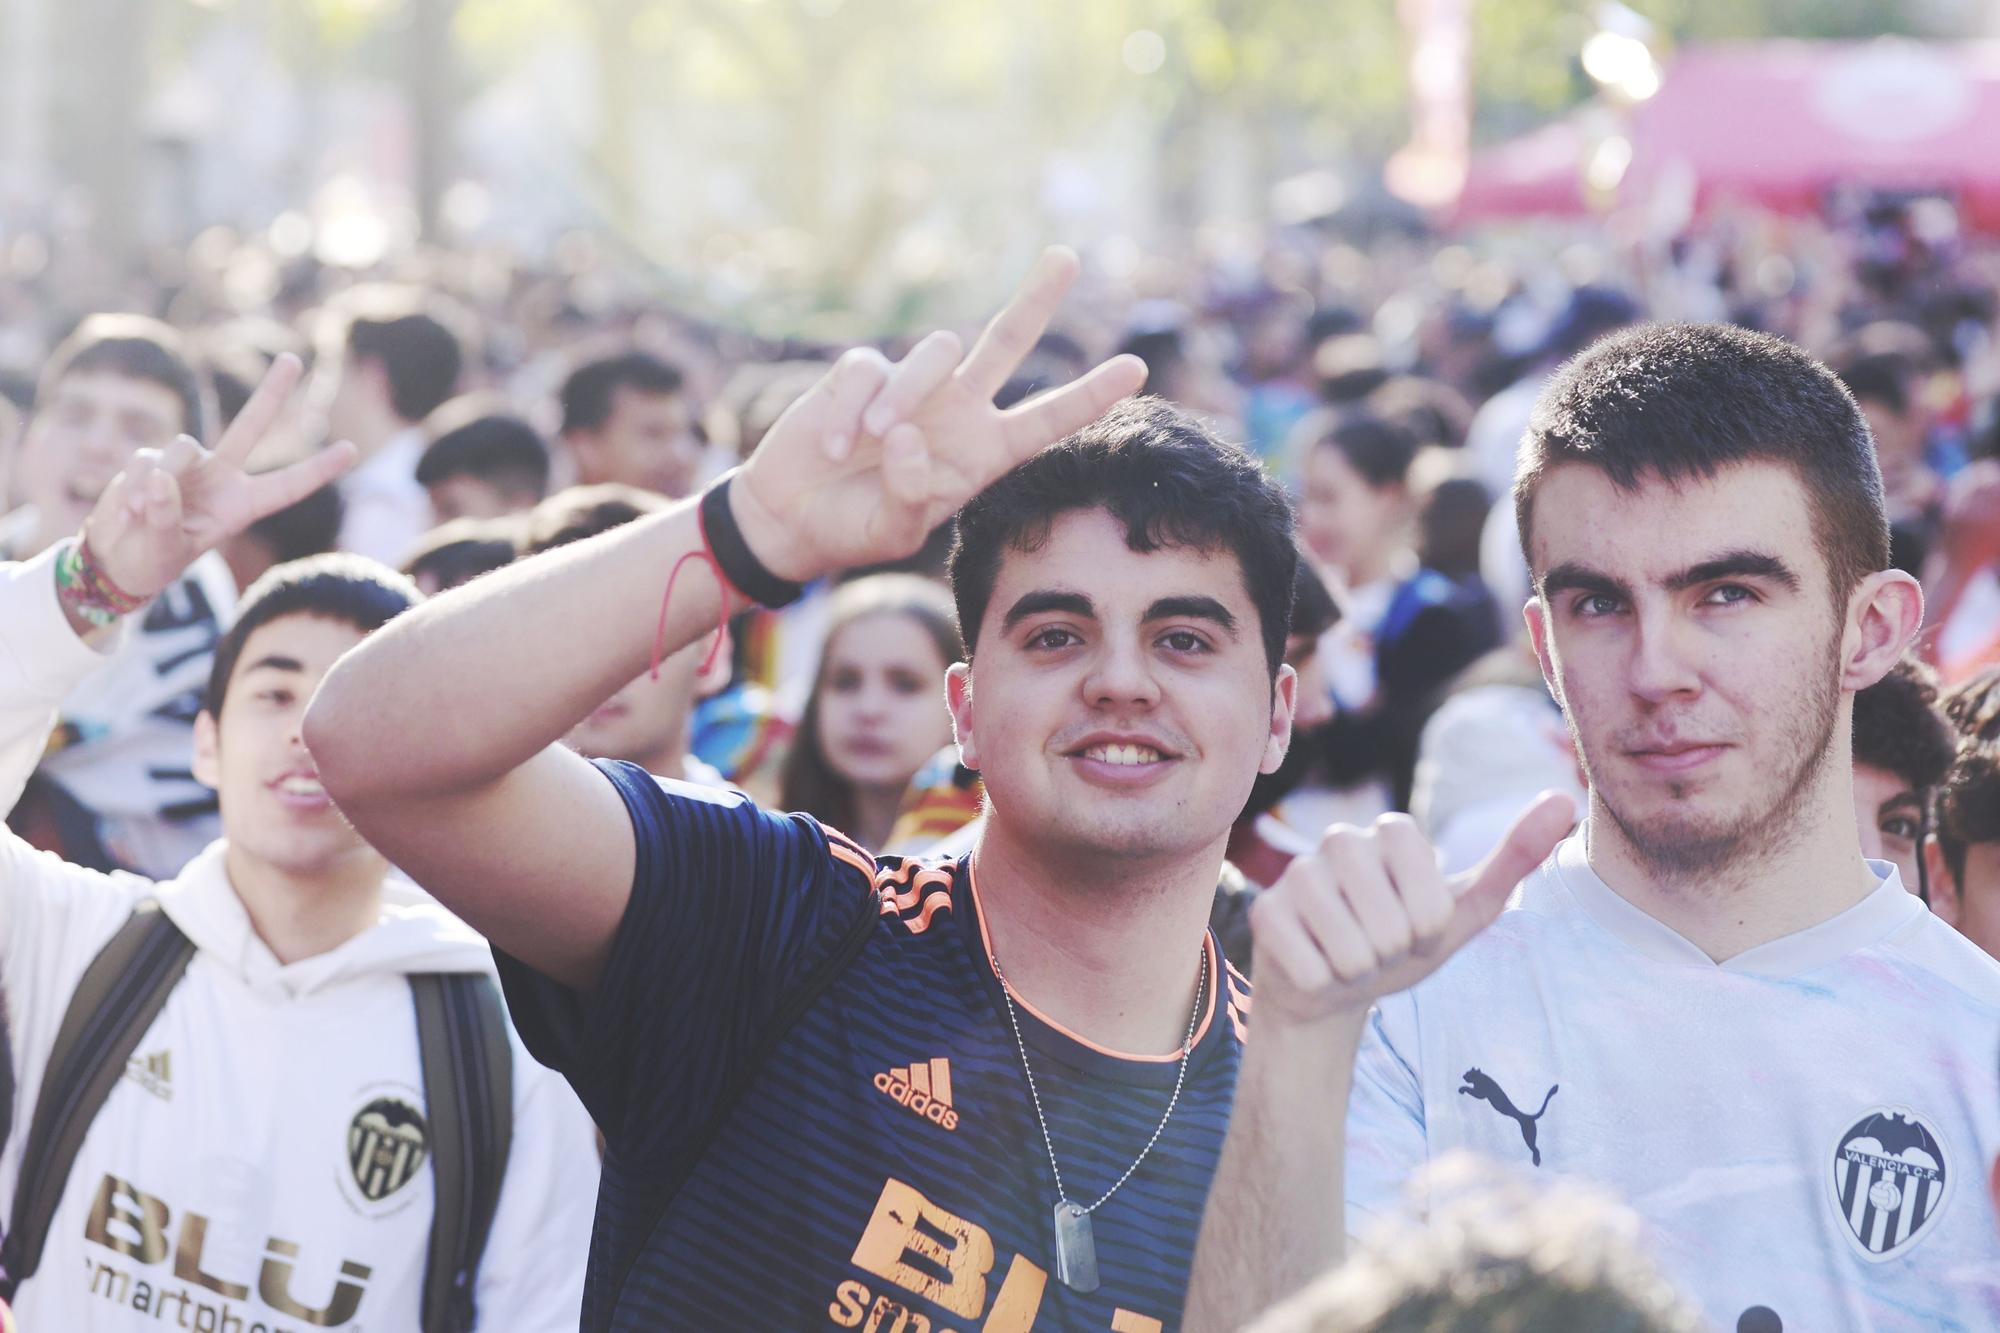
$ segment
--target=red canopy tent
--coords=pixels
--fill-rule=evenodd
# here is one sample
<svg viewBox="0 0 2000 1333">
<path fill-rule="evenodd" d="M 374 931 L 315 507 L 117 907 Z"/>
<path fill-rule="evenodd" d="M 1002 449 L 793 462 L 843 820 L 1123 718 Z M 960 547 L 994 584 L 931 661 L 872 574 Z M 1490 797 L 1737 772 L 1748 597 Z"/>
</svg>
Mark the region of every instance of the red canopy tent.
<svg viewBox="0 0 2000 1333">
<path fill-rule="evenodd" d="M 1643 203 L 1663 188 L 1694 187 L 1697 208 L 1737 199 L 1785 212 L 1817 212 L 1835 186 L 1939 191 L 1956 199 L 1968 224 L 2000 231 L 2000 41 L 1944 44 L 1885 39 L 1865 43 L 1773 42 L 1687 47 L 1669 60 L 1659 92 L 1632 110 L 1622 131 L 1632 154 L 1616 194 L 1619 204 Z M 1573 116 L 1474 155 L 1452 217 L 1461 222 L 1522 215 L 1572 216 L 1589 211 L 1582 174 L 1604 133 L 1591 134 L 1581 116 Z"/>
<path fill-rule="evenodd" d="M 1565 118 L 1472 155 L 1463 185 L 1451 212 L 1452 221 L 1460 223 L 1524 216 L 1580 216 L 1591 212 L 1583 190 L 1584 165 L 1593 145 L 1578 118 Z"/>
<path fill-rule="evenodd" d="M 1671 59 L 1659 94 L 1636 107 L 1631 121 L 1632 162 L 1618 190 L 1621 201 L 1643 200 L 1660 182 L 1677 174 L 1692 177 L 1698 208 L 1723 199 L 1742 199 L 1783 211 L 1817 211 L 1833 186 L 1937 190 L 1953 195 L 1972 224 L 2000 230 L 2000 43 L 1938 44 L 1887 39 L 1864 43 L 1779 42 L 1690 48 Z"/>
</svg>

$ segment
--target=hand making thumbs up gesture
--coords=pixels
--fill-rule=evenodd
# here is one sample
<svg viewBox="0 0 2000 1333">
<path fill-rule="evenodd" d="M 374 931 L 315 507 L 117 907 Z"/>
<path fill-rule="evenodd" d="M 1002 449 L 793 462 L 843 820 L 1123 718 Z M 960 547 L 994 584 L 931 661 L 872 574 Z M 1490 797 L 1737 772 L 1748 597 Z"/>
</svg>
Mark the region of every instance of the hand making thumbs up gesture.
<svg viewBox="0 0 2000 1333">
<path fill-rule="evenodd" d="M 1383 996 L 1404 990 L 1430 974 L 1498 915 L 1513 888 L 1540 864 L 1576 823 L 1574 803 L 1567 795 L 1549 791 L 1532 803 L 1481 866 L 1458 876 L 1444 876 L 1431 846 L 1408 815 L 1385 815 L 1367 831 L 1339 824 L 1328 831 L 1315 852 L 1296 858 L 1272 888 L 1254 905 L 1251 916 L 1255 947 L 1256 1023 L 1309 1022 L 1339 1013 L 1363 1013 Z"/>
</svg>

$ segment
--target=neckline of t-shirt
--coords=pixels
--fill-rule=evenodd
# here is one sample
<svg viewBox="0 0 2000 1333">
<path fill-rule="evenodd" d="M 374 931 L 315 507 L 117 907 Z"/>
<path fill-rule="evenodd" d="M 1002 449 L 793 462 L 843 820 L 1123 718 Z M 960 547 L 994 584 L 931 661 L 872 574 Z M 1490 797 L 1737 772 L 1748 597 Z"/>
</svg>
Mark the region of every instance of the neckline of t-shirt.
<svg viewBox="0 0 2000 1333">
<path fill-rule="evenodd" d="M 1018 991 L 1011 992 L 1023 1042 L 1038 1055 L 1044 1055 L 1090 1075 L 1143 1086 L 1171 1086 L 1178 1075 L 1181 1056 L 1176 1052 L 1148 1056 L 1118 1051 L 1092 1041 L 1040 1011 Z M 1006 994 L 992 964 L 992 950 L 981 903 L 974 858 L 969 854 L 959 862 L 966 909 L 962 915 L 960 939 L 1001 1024 L 1007 1023 Z M 1209 974 L 1188 1066 L 1190 1078 L 1211 1058 L 1213 1048 L 1228 1035 L 1219 1019 L 1222 955 L 1212 931 L 1203 931 Z"/>
<path fill-rule="evenodd" d="M 1878 887 L 1853 906 L 1820 923 L 1760 945 L 1719 963 L 1682 935 L 1619 895 L 1590 867 L 1584 837 L 1580 831 L 1559 845 L 1554 860 L 1557 880 L 1578 907 L 1598 925 L 1631 948 L 1655 960 L 1748 975 L 1790 977 L 1809 972 L 1883 940 L 1908 923 L 1922 906 L 1904 889 L 1889 862 L 1866 862 L 1879 881 Z"/>
</svg>

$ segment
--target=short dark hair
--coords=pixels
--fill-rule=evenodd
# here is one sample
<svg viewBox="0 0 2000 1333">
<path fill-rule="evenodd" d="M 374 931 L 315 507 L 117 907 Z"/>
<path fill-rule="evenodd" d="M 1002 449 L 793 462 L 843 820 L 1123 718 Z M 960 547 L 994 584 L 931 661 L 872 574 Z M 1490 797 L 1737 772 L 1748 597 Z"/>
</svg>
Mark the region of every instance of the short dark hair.
<svg viewBox="0 0 2000 1333">
<path fill-rule="evenodd" d="M 1817 545 L 1826 562 L 1836 596 L 1844 598 L 1862 577 L 1889 567 L 1889 533 L 1880 471 L 1869 429 L 1852 396 L 1826 367 L 1805 352 L 1775 337 L 1720 324 L 1652 324 L 1608 336 L 1562 367 L 1537 399 L 1521 447 L 1513 495 L 1523 553 L 1531 568 L 1533 503 L 1541 482 L 1552 467 L 1577 462 L 1601 469 L 1617 487 L 1630 490 L 1655 477 L 1671 482 L 1712 477 L 1725 467 L 1753 461 L 1791 466 L 1807 491 Z"/>
<path fill-rule="evenodd" d="M 345 510 L 344 501 L 337 484 L 329 483 L 290 505 L 254 521 L 246 532 L 268 545 L 277 564 L 335 550 Z"/>
<path fill-rule="evenodd" d="M 1914 396 L 1915 367 L 1904 358 L 1894 353 L 1876 353 L 1858 357 L 1840 366 L 1837 372 L 1842 382 L 1856 400 L 1879 402 L 1898 414 L 1908 412 Z"/>
<path fill-rule="evenodd" d="M 1450 476 L 1436 483 L 1422 499 L 1417 516 L 1417 551 L 1421 564 L 1464 583 L 1479 578 L 1480 544 L 1484 521 L 1491 508 L 1490 496 L 1484 484 L 1472 477 Z"/>
<path fill-rule="evenodd" d="M 487 400 L 455 400 L 438 409 L 425 424 L 435 434 L 416 465 L 415 480 L 428 487 L 454 476 L 469 475 L 510 491 L 540 499 L 546 492 L 550 468 L 550 452 L 538 432 L 523 418 Z"/>
<path fill-rule="evenodd" d="M 236 620 L 218 642 L 201 709 L 219 720 L 233 670 L 249 637 L 262 626 L 288 616 L 305 615 L 344 623 L 369 634 L 423 599 L 420 591 L 404 576 L 372 559 L 348 553 L 331 553 L 276 565 L 251 584 L 238 603 Z"/>
<path fill-rule="evenodd" d="M 573 370 L 560 389 L 561 433 L 600 429 L 611 417 L 617 388 L 626 387 L 646 394 L 669 395 L 681 392 L 686 380 L 678 368 L 651 353 L 636 349 L 587 361 Z"/>
<path fill-rule="evenodd" d="M 1322 579 L 1307 560 L 1302 557 L 1297 562 L 1294 583 L 1294 594 L 1288 638 L 1310 637 L 1315 640 L 1335 626 L 1341 618 L 1341 611 Z"/>
<path fill-rule="evenodd" d="M 427 575 L 435 579 L 438 592 L 462 585 L 474 578 L 509 565 L 518 557 L 523 525 L 519 513 L 493 518 L 458 518 L 430 530 L 404 561 L 401 572 L 420 584 Z"/>
<path fill-rule="evenodd" d="M 1247 452 L 1216 437 L 1197 417 L 1150 395 L 1120 404 L 1090 425 L 1014 469 L 971 500 L 960 513 L 950 564 L 950 579 L 968 652 L 975 652 L 980 626 L 1006 550 L 1032 551 L 1046 541 L 1054 518 L 1070 511 L 1103 508 L 1124 525 L 1129 549 L 1144 554 L 1168 546 L 1230 551 L 1239 561 L 1244 584 L 1257 610 L 1269 667 L 1274 676 L 1282 663 L 1290 622 L 1297 559 L 1290 502 Z"/>
<path fill-rule="evenodd" d="M 1962 891 L 1968 849 L 1971 845 L 2000 842 L 2000 745 L 1988 742 L 1969 742 L 1959 750 L 1940 787 L 1936 804 L 1936 834 L 1945 860 Z"/>
<path fill-rule="evenodd" d="M 523 558 L 592 537 L 668 507 L 670 502 L 657 494 L 617 482 L 568 487 L 538 504 L 527 516 L 527 528 L 520 547 Z"/>
<path fill-rule="evenodd" d="M 181 410 L 180 432 L 206 439 L 208 429 L 207 394 L 180 335 L 168 325 L 150 318 L 129 314 L 97 314 L 86 317 L 50 355 L 39 378 L 36 395 L 38 405 L 43 403 L 63 380 L 74 374 L 101 372 L 160 385 L 177 395 Z"/>
<path fill-rule="evenodd" d="M 1921 795 L 1938 785 L 1952 760 L 1955 741 L 1938 706 L 1937 675 L 1921 661 L 1905 656 L 1880 681 L 1855 693 L 1853 709 L 1853 759 L 1856 764 L 1866 764 L 1895 774 Z"/>
<path fill-rule="evenodd" d="M 1415 433 L 1401 424 L 1370 416 L 1336 416 L 1327 419 L 1325 427 L 1313 442 L 1313 447 L 1335 448 L 1362 479 L 1376 489 L 1407 483 L 1410 469 L 1419 448 Z"/>
<path fill-rule="evenodd" d="M 380 362 L 389 382 L 391 405 L 398 416 L 409 423 L 422 420 L 454 394 L 467 360 L 465 344 L 445 319 L 446 310 L 418 294 L 373 294 L 346 326 L 345 346 L 348 359 Z"/>
</svg>

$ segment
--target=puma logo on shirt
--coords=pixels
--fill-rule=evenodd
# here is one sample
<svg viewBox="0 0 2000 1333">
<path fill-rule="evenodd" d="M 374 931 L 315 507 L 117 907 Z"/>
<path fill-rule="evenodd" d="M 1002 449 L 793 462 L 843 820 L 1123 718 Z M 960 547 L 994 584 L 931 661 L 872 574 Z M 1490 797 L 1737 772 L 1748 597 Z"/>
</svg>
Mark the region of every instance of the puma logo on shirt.
<svg viewBox="0 0 2000 1333">
<path fill-rule="evenodd" d="M 1522 1112 L 1516 1108 L 1506 1092 L 1491 1078 L 1474 1066 L 1463 1075 L 1464 1085 L 1458 1089 L 1459 1093 L 1487 1102 L 1499 1113 L 1517 1122 L 1521 1130 L 1524 1141 L 1531 1153 L 1533 1164 L 1538 1167 L 1541 1163 L 1541 1155 L 1538 1148 L 1536 1123 L 1545 1112 L 1560 1085 L 1552 1085 L 1545 1096 L 1540 1109 L 1531 1115 Z"/>
</svg>

